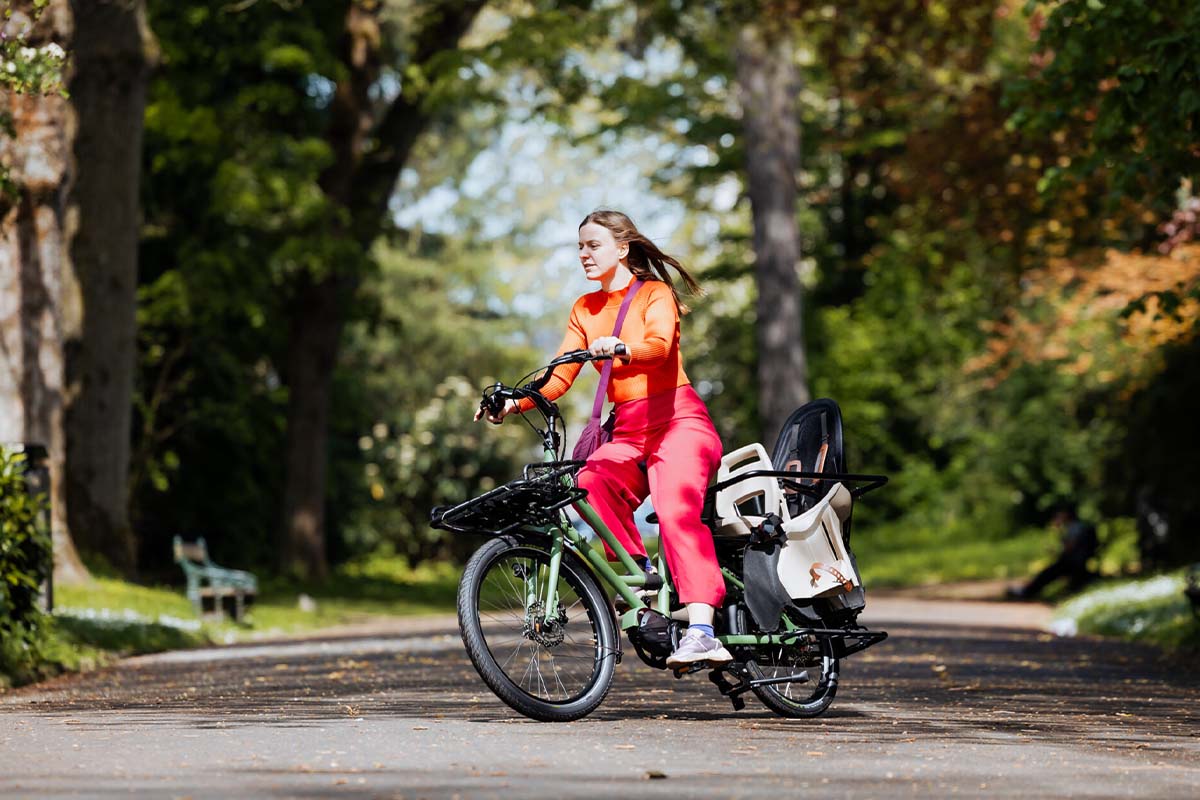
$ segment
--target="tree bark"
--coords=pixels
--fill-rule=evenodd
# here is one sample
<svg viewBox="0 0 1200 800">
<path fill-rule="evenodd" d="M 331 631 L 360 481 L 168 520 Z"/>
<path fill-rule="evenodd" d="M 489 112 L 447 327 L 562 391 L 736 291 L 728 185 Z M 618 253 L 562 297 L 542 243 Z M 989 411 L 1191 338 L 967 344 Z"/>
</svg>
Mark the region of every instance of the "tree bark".
<svg viewBox="0 0 1200 800">
<path fill-rule="evenodd" d="M 155 56 L 155 44 L 146 25 L 143 1 L 72 0 L 75 22 L 70 93 L 79 124 L 74 146 L 77 174 L 69 199 L 78 227 L 71 241 L 71 256 L 83 299 L 64 320 L 66 340 L 66 494 L 68 517 L 78 545 L 85 551 L 98 553 L 126 575 L 135 572 L 137 551 L 128 511 L 128 481 L 136 343 L 135 314 L 140 213 L 138 200 L 143 122 L 149 67 Z"/>
<path fill-rule="evenodd" d="M 752 209 L 757 293 L 758 393 L 762 442 L 774 442 L 789 412 L 810 399 L 803 328 L 802 291 L 797 272 L 800 255 L 800 237 L 796 219 L 797 173 L 799 166 L 800 137 L 796 101 L 800 82 L 788 33 L 768 37 L 755 23 L 748 23 L 739 30 L 736 52 L 737 78 L 746 146 L 748 188 Z"/>
<path fill-rule="evenodd" d="M 289 390 L 286 448 L 287 480 L 284 489 L 285 533 L 280 549 L 281 565 L 285 572 L 316 579 L 324 579 L 328 573 L 324 531 L 327 447 L 332 381 L 342 329 L 339 285 L 345 282 L 329 278 L 300 287 L 293 311 L 286 368 Z"/>
<path fill-rule="evenodd" d="M 324 578 L 328 570 L 325 548 L 325 503 L 328 449 L 328 430 L 334 369 L 337 361 L 346 305 L 354 296 L 360 279 L 356 270 L 332 264 L 329 276 L 306 276 L 297 288 L 293 306 L 285 377 L 289 388 L 283 520 L 279 550 L 284 571 L 312 578 Z M 354 2 L 348 10 L 342 48 L 346 77 L 336 86 L 327 137 L 336 160 L 321 177 L 321 187 L 333 203 L 345 209 L 348 222 L 338 233 L 365 250 L 383 229 L 389 195 L 417 139 L 431 117 L 410 83 L 380 117 L 369 93 L 379 74 L 382 47 L 381 2 Z M 484 5 L 486 0 L 446 0 L 426 8 L 420 16 L 410 64 L 422 69 L 439 54 L 455 48 Z"/>
<path fill-rule="evenodd" d="M 0 351 L 4 357 L 0 375 L 0 440 L 45 444 L 49 454 L 51 519 L 56 582 L 65 583 L 84 581 L 89 577 L 77 554 L 68 525 L 65 472 L 63 324 L 64 310 L 76 308 L 81 300 L 67 250 L 72 231 L 72 217 L 66 208 L 72 177 L 72 144 L 76 124 L 68 101 L 58 96 L 30 96 L 0 92 L 0 112 L 9 114 L 16 134 L 13 140 L 0 134 L 0 157 L 17 187 L 16 195 L 0 198 Z M 42 15 L 29 41 L 35 47 L 54 41 L 65 47 L 72 35 L 72 16 L 66 0 L 54 0 Z M 29 20 L 32 2 L 17 3 L 10 25 Z"/>
</svg>

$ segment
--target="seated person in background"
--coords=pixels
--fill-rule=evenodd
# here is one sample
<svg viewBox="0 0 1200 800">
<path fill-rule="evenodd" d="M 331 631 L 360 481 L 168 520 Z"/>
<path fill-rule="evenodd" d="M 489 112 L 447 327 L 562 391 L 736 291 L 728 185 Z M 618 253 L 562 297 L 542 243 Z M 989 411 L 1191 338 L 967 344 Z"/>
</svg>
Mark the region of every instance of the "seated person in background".
<svg viewBox="0 0 1200 800">
<path fill-rule="evenodd" d="M 1076 509 L 1072 504 L 1058 509 L 1051 520 L 1052 526 L 1062 531 L 1061 539 L 1062 549 L 1057 559 L 1039 573 L 1022 588 L 1008 590 L 1008 596 L 1018 599 L 1035 599 L 1048 584 L 1061 577 L 1068 577 L 1068 591 L 1074 592 L 1080 589 L 1096 576 L 1087 570 L 1087 563 L 1099 550 L 1099 542 L 1096 530 L 1093 525 L 1078 518 Z"/>
</svg>

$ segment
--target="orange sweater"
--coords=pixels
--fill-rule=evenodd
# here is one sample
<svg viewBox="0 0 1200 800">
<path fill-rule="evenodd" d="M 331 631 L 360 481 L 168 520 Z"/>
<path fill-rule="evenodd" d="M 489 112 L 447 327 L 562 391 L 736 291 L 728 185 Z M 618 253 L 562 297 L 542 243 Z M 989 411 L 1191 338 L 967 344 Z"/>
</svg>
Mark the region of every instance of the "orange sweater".
<svg viewBox="0 0 1200 800">
<path fill-rule="evenodd" d="M 679 315 L 671 288 L 663 281 L 651 280 L 645 282 L 632 302 L 618 337 L 628 346 L 629 358 L 614 358 L 607 396 L 614 403 L 643 398 L 691 383 L 683 370 L 679 350 Z M 627 288 L 610 293 L 598 291 L 583 295 L 573 305 L 564 338 L 557 353 L 586 348 L 593 340 L 612 335 L 618 312 L 627 292 Z M 570 387 L 580 371 L 581 363 L 559 366 L 541 394 L 553 401 L 562 396 Z M 532 409 L 532 401 L 521 400 L 522 412 Z M 598 372 L 604 362 L 592 362 Z"/>
</svg>

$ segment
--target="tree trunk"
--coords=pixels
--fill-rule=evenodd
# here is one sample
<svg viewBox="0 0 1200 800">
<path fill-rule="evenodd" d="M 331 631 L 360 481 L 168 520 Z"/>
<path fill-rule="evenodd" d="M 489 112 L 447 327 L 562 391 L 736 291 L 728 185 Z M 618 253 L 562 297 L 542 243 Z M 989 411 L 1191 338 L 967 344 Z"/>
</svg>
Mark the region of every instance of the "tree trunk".
<svg viewBox="0 0 1200 800">
<path fill-rule="evenodd" d="M 739 31 L 736 56 L 739 93 L 746 144 L 748 188 L 752 208 L 757 294 L 758 402 L 762 439 L 769 446 L 776 438 L 789 412 L 810 399 L 803 331 L 802 291 L 797 272 L 800 255 L 800 240 L 796 217 L 796 177 L 799 166 L 800 133 L 796 105 L 799 83 L 792 44 L 786 32 L 771 38 L 752 22 Z"/>
<path fill-rule="evenodd" d="M 346 304 L 352 299 L 359 283 L 357 271 L 343 268 L 330 277 L 308 278 L 298 287 L 293 309 L 287 359 L 288 408 L 283 521 L 280 549 L 283 570 L 315 579 L 327 575 L 324 516 L 328 447 L 328 427 L 334 370 L 340 346 Z M 365 250 L 382 231 L 389 196 L 415 142 L 431 117 L 409 87 L 379 117 L 370 93 L 379 73 L 383 41 L 380 3 L 352 3 L 347 15 L 341 56 L 347 75 L 336 87 L 330 111 L 331 121 L 327 136 L 335 161 L 320 178 L 323 191 L 334 203 L 347 210 L 348 225 L 339 232 Z M 444 51 L 455 48 L 484 4 L 484 0 L 446 0 L 428 6 L 411 21 L 417 28 L 411 62 L 420 69 Z"/>
<path fill-rule="evenodd" d="M 70 94 L 79 124 L 74 148 L 78 171 L 71 193 L 72 212 L 79 224 L 71 243 L 71 256 L 83 299 L 64 320 L 66 340 L 66 498 L 69 524 L 82 551 L 98 553 L 123 573 L 132 574 L 136 566 L 136 546 L 127 511 L 133 381 L 136 355 L 135 309 L 140 215 L 138 200 L 145 93 L 155 44 L 146 26 L 144 3 L 139 0 L 118 3 L 102 0 L 72 0 L 75 28 Z"/>
<path fill-rule="evenodd" d="M 289 394 L 285 456 L 287 478 L 284 490 L 284 533 L 280 549 L 281 565 L 285 572 L 315 579 L 324 579 L 328 572 L 324 531 L 325 492 L 328 454 L 328 429 L 333 374 L 340 342 L 342 324 L 338 279 L 330 277 L 301 287 L 293 312 L 286 365 Z"/>
<path fill-rule="evenodd" d="M 88 578 L 71 538 L 66 509 L 65 472 L 63 324 L 64 310 L 78 307 L 80 296 L 67 251 L 72 228 L 66 202 L 72 176 L 71 149 L 75 126 L 71 108 L 63 97 L 19 95 L 1 92 L 0 112 L 10 115 L 16 135 L 12 140 L 0 134 L 0 160 L 9 167 L 17 195 L 0 197 L 0 348 L 4 357 L 0 377 L 0 440 L 44 444 L 47 448 L 56 582 L 80 582 Z M 34 47 L 54 41 L 64 46 L 71 40 L 71 14 L 66 0 L 56 0 L 45 10 L 29 42 Z M 33 2 L 18 3 L 10 25 L 27 18 Z"/>
</svg>

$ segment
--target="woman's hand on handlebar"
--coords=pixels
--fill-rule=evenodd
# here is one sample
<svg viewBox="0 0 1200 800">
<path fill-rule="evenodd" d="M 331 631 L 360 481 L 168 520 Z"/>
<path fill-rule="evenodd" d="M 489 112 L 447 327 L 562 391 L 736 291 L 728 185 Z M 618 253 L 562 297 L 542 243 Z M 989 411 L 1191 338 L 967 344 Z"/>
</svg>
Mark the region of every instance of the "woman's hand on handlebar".
<svg viewBox="0 0 1200 800">
<path fill-rule="evenodd" d="M 594 357 L 610 357 L 617 356 L 628 358 L 628 349 L 625 343 L 617 337 L 613 336 L 606 336 L 595 339 L 588 347 L 588 352 Z"/>
<path fill-rule="evenodd" d="M 501 424 L 505 416 L 519 411 L 519 403 L 514 399 L 507 399 L 498 413 L 493 413 L 487 410 L 483 404 L 477 409 L 473 420 L 477 422 L 481 419 L 486 418 L 490 422 L 494 424 Z"/>
</svg>

